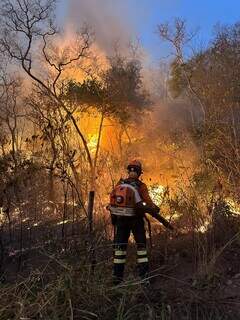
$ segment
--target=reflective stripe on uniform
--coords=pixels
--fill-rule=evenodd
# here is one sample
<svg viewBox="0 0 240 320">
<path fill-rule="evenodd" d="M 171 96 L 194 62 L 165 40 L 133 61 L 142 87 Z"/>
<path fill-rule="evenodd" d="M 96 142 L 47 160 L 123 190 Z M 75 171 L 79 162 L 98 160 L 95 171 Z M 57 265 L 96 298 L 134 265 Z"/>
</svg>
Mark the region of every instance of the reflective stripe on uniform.
<svg viewBox="0 0 240 320">
<path fill-rule="evenodd" d="M 109 208 L 111 212 L 111 214 L 119 216 L 135 216 L 136 214 L 135 215 L 135 210 L 134 208 L 124 207 L 119 207 L 109 206 Z"/>
<path fill-rule="evenodd" d="M 148 258 L 146 257 L 142 258 L 138 258 L 137 261 L 139 263 L 141 263 L 148 262 Z"/>
<path fill-rule="evenodd" d="M 147 251 L 145 250 L 139 250 L 138 252 L 137 250 L 137 255 L 147 255 Z"/>
<path fill-rule="evenodd" d="M 117 256 L 126 255 L 126 251 L 119 250 L 115 250 L 114 254 Z"/>
<path fill-rule="evenodd" d="M 120 259 L 114 258 L 114 262 L 113 260 L 114 264 L 124 264 L 126 261 L 125 257 L 124 259 Z"/>
</svg>

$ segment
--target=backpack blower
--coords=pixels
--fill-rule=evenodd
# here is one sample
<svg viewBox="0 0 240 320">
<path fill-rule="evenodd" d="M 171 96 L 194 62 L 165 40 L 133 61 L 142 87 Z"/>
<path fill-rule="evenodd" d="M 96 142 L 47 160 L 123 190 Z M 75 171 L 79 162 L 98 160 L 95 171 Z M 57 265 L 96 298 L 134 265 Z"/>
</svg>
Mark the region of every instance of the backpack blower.
<svg viewBox="0 0 240 320">
<path fill-rule="evenodd" d="M 139 215 L 144 216 L 147 212 L 154 218 L 160 222 L 163 226 L 171 230 L 174 230 L 173 226 L 164 218 L 159 214 L 160 210 L 159 206 L 150 206 L 145 203 L 141 198 L 136 188 L 129 184 L 125 183 L 116 186 L 112 191 L 110 195 L 110 204 L 107 208 L 111 213 L 113 223 L 117 216 L 134 216 Z"/>
</svg>

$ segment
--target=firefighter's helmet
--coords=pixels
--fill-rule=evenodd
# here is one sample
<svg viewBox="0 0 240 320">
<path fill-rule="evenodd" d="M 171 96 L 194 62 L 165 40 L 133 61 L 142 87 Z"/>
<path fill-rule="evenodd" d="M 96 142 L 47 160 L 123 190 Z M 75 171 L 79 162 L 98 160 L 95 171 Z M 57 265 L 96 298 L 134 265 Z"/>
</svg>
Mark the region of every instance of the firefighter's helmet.
<svg viewBox="0 0 240 320">
<path fill-rule="evenodd" d="M 138 172 L 139 175 L 143 173 L 142 170 L 142 165 L 140 161 L 136 160 L 131 160 L 133 161 L 130 161 L 127 167 L 127 170 L 130 171 L 134 171 Z"/>
</svg>

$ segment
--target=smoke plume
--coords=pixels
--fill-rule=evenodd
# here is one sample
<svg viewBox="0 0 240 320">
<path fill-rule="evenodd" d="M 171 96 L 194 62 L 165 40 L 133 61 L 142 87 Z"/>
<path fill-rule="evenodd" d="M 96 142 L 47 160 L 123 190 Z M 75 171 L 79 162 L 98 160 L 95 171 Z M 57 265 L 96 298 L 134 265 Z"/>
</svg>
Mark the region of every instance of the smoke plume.
<svg viewBox="0 0 240 320">
<path fill-rule="evenodd" d="M 85 23 L 92 28 L 95 35 L 97 46 L 108 54 L 110 54 L 114 46 L 122 45 L 126 46 L 134 36 L 133 26 L 127 19 L 128 12 L 127 8 L 124 8 L 123 3 L 114 1 L 106 0 L 102 1 L 96 0 L 70 0 L 68 7 L 67 22 L 68 26 L 72 26 L 74 28 L 80 28 Z"/>
</svg>

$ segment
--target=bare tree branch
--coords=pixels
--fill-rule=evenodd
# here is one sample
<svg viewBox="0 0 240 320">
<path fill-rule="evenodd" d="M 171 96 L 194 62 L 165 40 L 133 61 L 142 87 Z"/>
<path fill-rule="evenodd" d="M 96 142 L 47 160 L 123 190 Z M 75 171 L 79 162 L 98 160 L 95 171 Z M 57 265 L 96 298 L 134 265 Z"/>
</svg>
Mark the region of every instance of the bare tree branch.
<svg viewBox="0 0 240 320">
<path fill-rule="evenodd" d="M 191 79 L 185 68 L 184 50 L 184 46 L 192 40 L 196 33 L 194 32 L 187 34 L 186 29 L 186 21 L 178 18 L 175 20 L 174 26 L 173 30 L 169 24 L 170 23 L 166 23 L 158 25 L 158 31 L 160 38 L 171 43 L 175 50 L 176 61 L 178 62 L 180 66 L 184 76 L 187 83 L 188 88 L 191 95 L 196 98 L 201 108 L 203 117 L 204 123 L 206 119 L 206 108 L 201 98 L 195 89 L 192 84 Z"/>
</svg>

